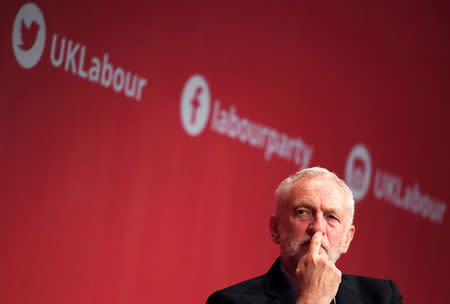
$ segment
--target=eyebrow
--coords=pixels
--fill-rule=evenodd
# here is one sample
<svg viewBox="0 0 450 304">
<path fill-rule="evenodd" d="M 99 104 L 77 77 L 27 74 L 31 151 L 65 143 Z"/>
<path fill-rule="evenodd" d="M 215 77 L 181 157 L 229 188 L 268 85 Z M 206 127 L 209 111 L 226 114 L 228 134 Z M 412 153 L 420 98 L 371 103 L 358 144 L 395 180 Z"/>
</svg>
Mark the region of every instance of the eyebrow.
<svg viewBox="0 0 450 304">
<path fill-rule="evenodd" d="M 331 208 L 327 208 L 329 209 L 325 209 L 324 212 L 325 213 L 335 213 L 333 214 L 339 213 L 339 210 L 337 209 Z"/>
<path fill-rule="evenodd" d="M 293 206 L 295 209 L 300 208 L 306 208 L 312 210 L 316 209 L 311 204 L 304 202 L 300 202 Z M 339 209 L 333 208 L 327 208 L 323 210 L 323 213 L 332 214 L 340 214 L 340 213 Z"/>
<path fill-rule="evenodd" d="M 314 208 L 311 204 L 304 202 L 300 202 L 293 205 L 294 208 L 301 208 L 301 207 L 310 209 L 314 209 Z"/>
</svg>

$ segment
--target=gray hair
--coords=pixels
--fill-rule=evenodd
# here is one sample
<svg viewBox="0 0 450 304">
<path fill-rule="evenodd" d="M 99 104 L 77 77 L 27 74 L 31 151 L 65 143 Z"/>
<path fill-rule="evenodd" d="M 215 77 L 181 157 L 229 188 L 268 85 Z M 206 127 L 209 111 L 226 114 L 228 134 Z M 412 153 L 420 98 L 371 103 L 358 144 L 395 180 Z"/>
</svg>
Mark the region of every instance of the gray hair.
<svg viewBox="0 0 450 304">
<path fill-rule="evenodd" d="M 336 181 L 338 185 L 340 185 L 346 194 L 346 200 L 348 213 L 347 213 L 349 221 L 347 221 L 346 230 L 348 230 L 350 226 L 353 222 L 354 212 L 354 202 L 353 195 L 350 189 L 343 180 L 339 178 L 336 174 L 324 168 L 318 167 L 311 167 L 313 168 L 308 168 L 298 171 L 281 182 L 277 189 L 275 193 L 276 199 L 276 209 L 275 213 L 277 217 L 279 217 L 283 204 L 290 199 L 290 191 L 293 184 L 299 180 L 303 178 L 313 177 L 320 176 L 324 176 L 329 177 Z"/>
</svg>

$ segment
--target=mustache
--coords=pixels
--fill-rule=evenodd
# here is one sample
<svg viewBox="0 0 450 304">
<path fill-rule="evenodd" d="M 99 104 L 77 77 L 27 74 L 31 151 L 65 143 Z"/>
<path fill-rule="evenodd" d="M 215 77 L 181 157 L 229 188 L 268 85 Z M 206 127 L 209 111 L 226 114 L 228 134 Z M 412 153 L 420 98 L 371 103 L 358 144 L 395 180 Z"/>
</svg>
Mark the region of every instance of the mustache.
<svg viewBox="0 0 450 304">
<path fill-rule="evenodd" d="M 312 236 L 308 235 L 306 235 L 299 239 L 297 245 L 296 243 L 296 248 L 299 249 L 304 245 L 310 243 L 312 239 Z M 323 237 L 321 242 L 321 246 L 327 253 L 328 254 L 330 250 L 330 245 L 327 238 L 325 237 Z"/>
</svg>

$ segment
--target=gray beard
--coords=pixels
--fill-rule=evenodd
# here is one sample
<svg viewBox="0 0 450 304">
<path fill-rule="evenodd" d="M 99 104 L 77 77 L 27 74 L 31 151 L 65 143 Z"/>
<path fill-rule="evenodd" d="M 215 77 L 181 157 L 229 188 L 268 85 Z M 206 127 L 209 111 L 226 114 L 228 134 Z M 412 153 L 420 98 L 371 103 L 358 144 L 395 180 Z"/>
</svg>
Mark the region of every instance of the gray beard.
<svg viewBox="0 0 450 304">
<path fill-rule="evenodd" d="M 294 274 L 298 263 L 301 257 L 306 254 L 309 247 L 301 247 L 305 244 L 311 241 L 312 237 L 308 235 L 306 235 L 296 242 L 289 240 L 286 236 L 283 237 L 280 243 L 280 250 L 282 259 L 289 263 L 286 270 L 292 274 Z M 344 244 L 345 235 L 339 246 L 336 250 L 331 248 L 327 238 L 323 236 L 321 246 L 323 247 L 327 254 L 330 261 L 336 263 L 342 253 L 342 248 Z"/>
</svg>

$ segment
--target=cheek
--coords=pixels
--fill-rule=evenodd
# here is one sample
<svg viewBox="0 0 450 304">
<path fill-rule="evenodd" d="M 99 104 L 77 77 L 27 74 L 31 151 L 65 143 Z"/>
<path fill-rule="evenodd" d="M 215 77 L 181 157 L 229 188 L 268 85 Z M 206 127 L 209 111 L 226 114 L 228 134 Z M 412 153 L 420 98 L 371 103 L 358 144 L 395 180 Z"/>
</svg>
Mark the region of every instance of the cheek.
<svg viewBox="0 0 450 304">
<path fill-rule="evenodd" d="M 288 230 L 288 235 L 293 238 L 297 239 L 305 235 L 308 227 L 308 225 L 303 222 L 297 221 L 296 221 L 290 224 Z"/>
<path fill-rule="evenodd" d="M 333 227 L 327 227 L 327 232 L 326 232 L 328 240 L 331 246 L 335 247 L 336 246 L 340 244 L 342 239 L 342 232 Z"/>
</svg>

